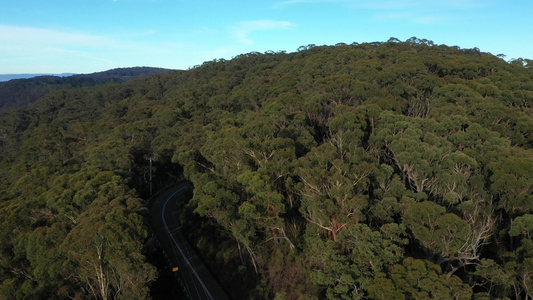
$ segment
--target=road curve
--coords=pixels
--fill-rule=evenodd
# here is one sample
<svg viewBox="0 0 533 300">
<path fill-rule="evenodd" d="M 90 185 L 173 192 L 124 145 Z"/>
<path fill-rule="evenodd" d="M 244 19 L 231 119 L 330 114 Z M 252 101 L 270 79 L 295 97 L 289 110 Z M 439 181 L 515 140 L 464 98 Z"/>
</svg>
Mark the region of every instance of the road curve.
<svg viewBox="0 0 533 300">
<path fill-rule="evenodd" d="M 170 268 L 178 268 L 176 272 L 181 279 L 187 291 L 189 297 L 192 299 L 224 300 L 229 299 L 223 290 L 197 255 L 181 233 L 178 217 L 178 201 L 183 200 L 184 193 L 189 187 L 188 183 L 184 182 L 167 190 L 153 200 L 150 206 L 150 223 L 153 231 L 171 263 Z"/>
</svg>

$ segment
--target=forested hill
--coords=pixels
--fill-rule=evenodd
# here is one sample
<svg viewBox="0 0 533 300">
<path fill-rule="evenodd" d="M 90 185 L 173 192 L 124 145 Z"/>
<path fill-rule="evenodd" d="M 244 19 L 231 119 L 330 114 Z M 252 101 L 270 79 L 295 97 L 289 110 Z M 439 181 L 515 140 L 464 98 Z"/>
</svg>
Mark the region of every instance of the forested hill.
<svg viewBox="0 0 533 300">
<path fill-rule="evenodd" d="M 76 75 L 76 73 L 57 73 L 53 74 L 45 73 L 21 73 L 17 74 L 0 74 L 0 82 L 11 81 L 9 80 L 18 79 L 28 79 L 41 76 L 52 76 L 65 77 L 69 76 Z"/>
<path fill-rule="evenodd" d="M 44 96 L 50 92 L 56 90 L 101 85 L 110 82 L 123 82 L 140 77 L 169 71 L 168 69 L 145 67 L 134 67 L 130 68 L 121 68 L 100 72 L 88 74 L 81 74 L 64 77 L 54 76 L 38 76 L 33 78 L 23 79 L 16 79 L 5 82 L 0 82 L 0 110 L 24 106 L 29 104 Z"/>
<path fill-rule="evenodd" d="M 51 92 L 28 107 L 10 110 L 0 115 L 0 299 L 65 299 L 69 298 L 134 299 L 162 296 L 173 285 L 163 283 L 169 267 L 158 265 L 158 251 L 147 229 L 145 201 L 149 193 L 149 158 L 153 158 L 154 190 L 187 178 L 194 186 L 192 200 L 180 210 L 184 229 L 233 299 L 428 299 L 493 299 L 498 298 L 525 299 L 533 297 L 533 65 L 530 60 L 507 61 L 476 49 L 461 49 L 414 38 L 401 42 L 396 39 L 381 43 L 302 47 L 293 53 L 247 53 L 230 60 L 211 61 L 187 71 L 158 74 L 121 83 Z"/>
</svg>

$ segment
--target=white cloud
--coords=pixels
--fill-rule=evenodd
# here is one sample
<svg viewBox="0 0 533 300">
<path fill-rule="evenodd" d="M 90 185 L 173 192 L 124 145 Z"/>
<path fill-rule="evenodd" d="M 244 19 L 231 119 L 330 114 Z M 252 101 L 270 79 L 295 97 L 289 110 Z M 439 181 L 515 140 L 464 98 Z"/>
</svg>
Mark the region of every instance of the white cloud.
<svg viewBox="0 0 533 300">
<path fill-rule="evenodd" d="M 380 20 L 389 20 L 402 19 L 406 19 L 411 17 L 411 14 L 404 12 L 383 12 L 385 13 L 380 13 L 375 15 L 375 19 Z"/>
<path fill-rule="evenodd" d="M 436 0 L 432 1 L 412 0 L 392 0 L 376 1 L 362 0 L 351 6 L 356 9 L 365 9 L 374 12 L 373 19 L 380 20 L 397 20 L 420 24 L 442 24 L 449 23 L 460 18 L 469 17 L 463 14 L 470 10 L 478 8 L 477 0 L 460 1 L 452 0 Z M 470 18 L 475 14 L 469 14 Z"/>
<path fill-rule="evenodd" d="M 347 0 L 342 1 L 349 4 L 355 8 L 361 8 L 379 10 L 394 10 L 417 9 L 440 9 L 444 8 L 459 9 L 463 9 L 474 8 L 478 6 L 478 0 L 464 0 L 460 1 L 456 0 L 403 0 Z"/>
<path fill-rule="evenodd" d="M 273 7 L 276 8 L 281 8 L 289 5 L 298 4 L 320 3 L 326 3 L 345 2 L 349 2 L 349 0 L 285 0 L 287 1 L 283 1 L 275 3 Z"/>
<path fill-rule="evenodd" d="M 272 7 L 277 8 L 282 8 L 291 5 L 303 4 L 334 3 L 355 9 L 384 10 L 415 10 L 420 9 L 435 10 L 437 11 L 443 9 L 472 9 L 481 7 L 485 4 L 480 0 L 287 0 L 278 2 Z"/>
<path fill-rule="evenodd" d="M 103 36 L 79 33 L 63 32 L 49 29 L 0 25 L 0 44 L 8 43 L 12 45 L 41 46 L 49 45 L 73 47 L 85 47 L 94 48 L 102 46 L 116 46 L 117 42 L 110 38 Z"/>
<path fill-rule="evenodd" d="M 124 34 L 119 38 L 109 36 L 63 31 L 43 28 L 21 27 L 0 25 L 0 62 L 3 68 L 2 72 L 14 72 L 12 70 L 19 72 L 25 72 L 30 69 L 35 70 L 30 72 L 72 72 L 88 72 L 102 70 L 120 66 L 149 65 L 161 64 L 162 57 L 167 57 L 171 51 L 177 53 L 183 49 L 183 44 L 173 42 L 161 44 L 148 41 L 140 41 L 139 38 L 148 37 L 158 33 L 152 30 L 148 30 Z"/>
<path fill-rule="evenodd" d="M 241 43 L 248 44 L 252 44 L 253 42 L 248 36 L 253 32 L 262 30 L 283 29 L 288 29 L 292 28 L 297 25 L 293 23 L 288 21 L 262 20 L 256 20 L 252 21 L 240 22 L 230 28 L 231 33 L 238 38 Z"/>
<path fill-rule="evenodd" d="M 282 8 L 294 5 L 319 4 L 328 5 L 326 4 L 342 6 L 344 9 L 363 10 L 368 11 L 368 14 L 376 20 L 398 20 L 421 24 L 441 24 L 456 18 L 459 11 L 466 11 L 481 8 L 487 4 L 482 2 L 482 0 L 284 0 L 276 3 L 273 8 Z"/>
<path fill-rule="evenodd" d="M 448 18 L 444 16 L 434 15 L 424 15 L 426 16 L 421 16 L 415 17 L 411 20 L 415 23 L 424 24 L 434 24 L 441 23 L 447 20 Z"/>
<path fill-rule="evenodd" d="M 444 22 L 449 19 L 443 15 L 427 14 L 429 15 L 411 13 L 403 10 L 398 11 L 391 11 L 380 13 L 375 14 L 374 19 L 379 21 L 384 20 L 405 20 L 413 23 L 424 24 L 436 24 Z"/>
</svg>

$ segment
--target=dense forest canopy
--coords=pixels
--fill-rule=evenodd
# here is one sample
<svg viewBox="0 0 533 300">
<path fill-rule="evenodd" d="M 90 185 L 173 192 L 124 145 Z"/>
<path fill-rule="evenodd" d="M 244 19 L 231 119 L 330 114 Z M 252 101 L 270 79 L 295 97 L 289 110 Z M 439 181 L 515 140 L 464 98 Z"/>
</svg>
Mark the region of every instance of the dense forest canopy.
<svg viewBox="0 0 533 300">
<path fill-rule="evenodd" d="M 165 292 L 155 279 L 163 277 L 153 261 L 156 251 L 147 226 L 145 201 L 148 197 L 148 158 L 153 157 L 156 190 L 186 178 L 194 187 L 192 199 L 180 212 L 184 228 L 232 298 L 321 299 L 460 299 L 533 299 L 533 63 L 523 59 L 506 62 L 500 57 L 470 49 L 434 44 L 430 41 L 413 38 L 406 41 L 302 47 L 296 52 L 245 53 L 230 60 L 215 60 L 182 72 L 170 72 L 102 86 L 52 91 L 29 107 L 2 112 L 0 119 L 0 298 L 13 299 L 139 299 Z"/>
<path fill-rule="evenodd" d="M 8 109 L 25 106 L 48 94 L 49 92 L 57 90 L 85 87 L 101 85 L 111 82 L 124 82 L 138 77 L 166 72 L 168 69 L 145 67 L 132 67 L 130 68 L 119 68 L 106 71 L 88 74 L 81 74 L 64 77 L 48 75 L 37 76 L 32 78 L 22 79 L 15 79 L 4 82 L 0 82 L 0 110 Z"/>
</svg>

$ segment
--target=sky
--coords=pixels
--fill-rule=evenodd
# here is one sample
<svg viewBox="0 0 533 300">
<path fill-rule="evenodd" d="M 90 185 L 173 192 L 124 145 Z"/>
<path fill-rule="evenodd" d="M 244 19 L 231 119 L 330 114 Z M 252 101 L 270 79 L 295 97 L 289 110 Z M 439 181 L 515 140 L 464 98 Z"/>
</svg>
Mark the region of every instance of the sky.
<svg viewBox="0 0 533 300">
<path fill-rule="evenodd" d="M 298 47 L 308 45 L 333 45 L 340 43 L 386 42 L 391 36 L 403 41 L 413 37 L 430 40 L 435 43 L 464 48 L 478 48 L 484 52 L 506 55 L 506 59 L 524 58 L 533 59 L 533 0 L 285 0 L 217 0 L 1 0 L 0 5 L 0 74 L 39 73 L 89 73 L 122 67 L 145 66 L 175 69 L 187 69 L 215 59 L 230 59 L 238 55 L 251 52 L 280 51 L 295 52 Z"/>
</svg>

